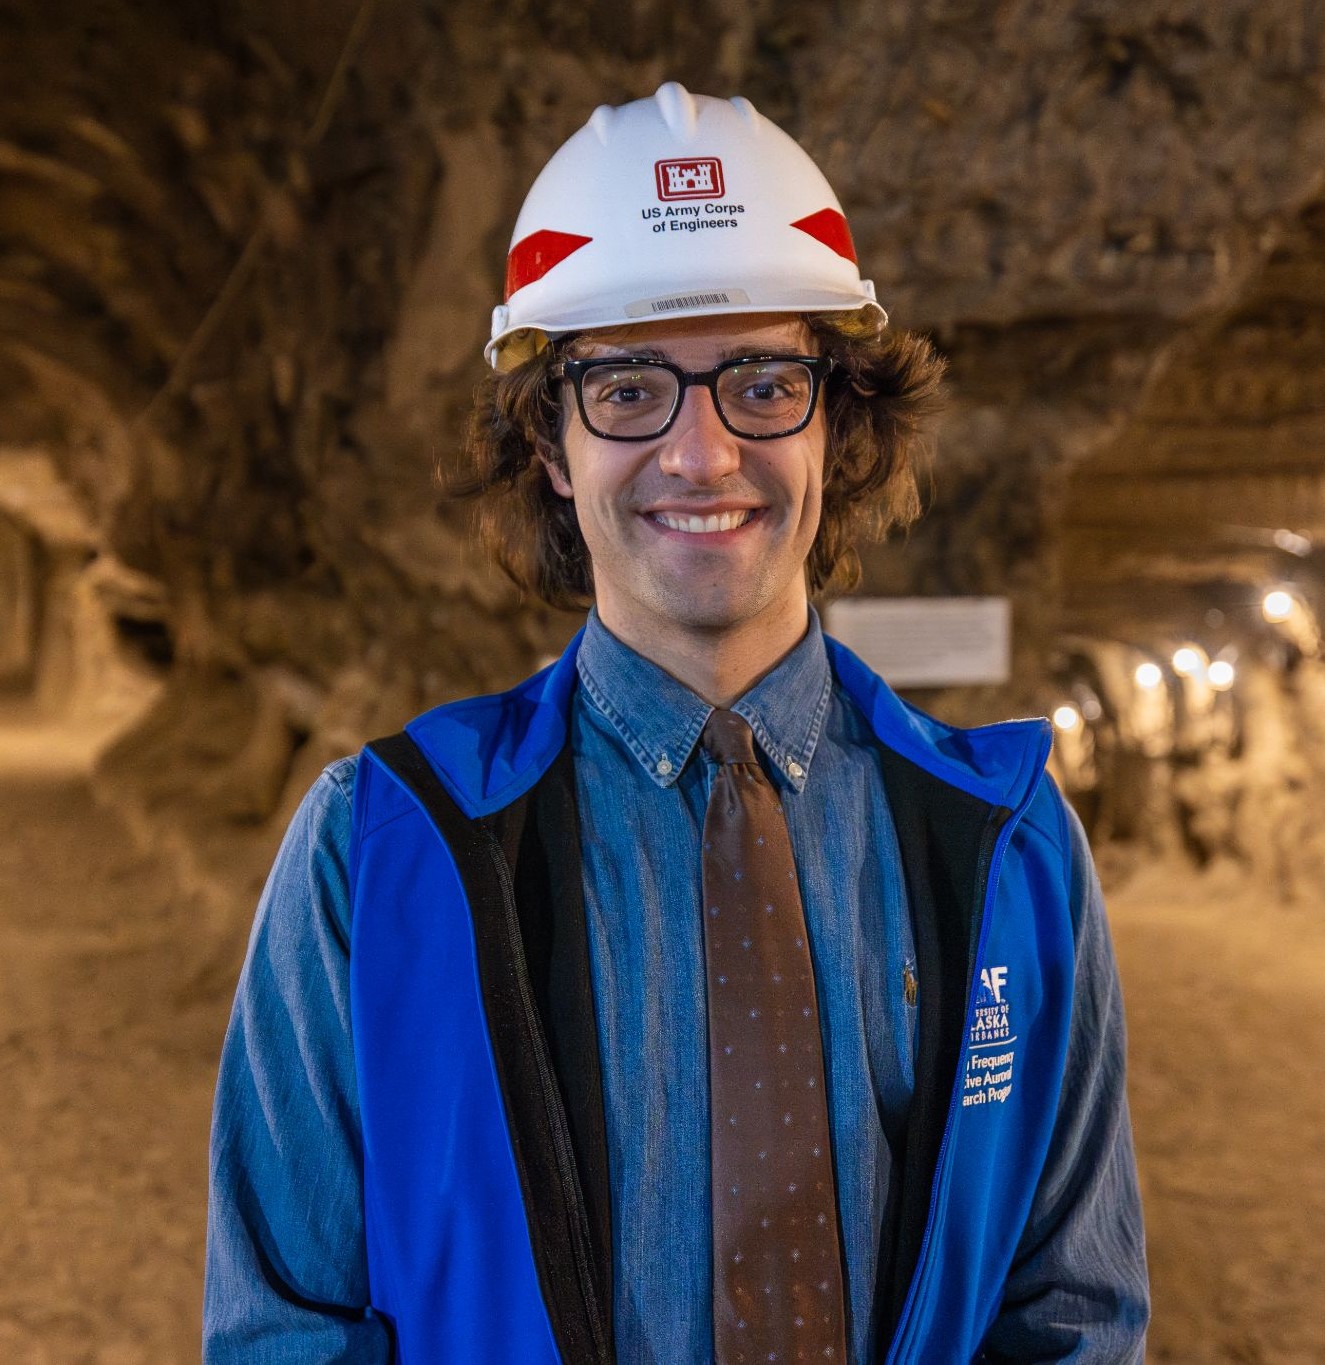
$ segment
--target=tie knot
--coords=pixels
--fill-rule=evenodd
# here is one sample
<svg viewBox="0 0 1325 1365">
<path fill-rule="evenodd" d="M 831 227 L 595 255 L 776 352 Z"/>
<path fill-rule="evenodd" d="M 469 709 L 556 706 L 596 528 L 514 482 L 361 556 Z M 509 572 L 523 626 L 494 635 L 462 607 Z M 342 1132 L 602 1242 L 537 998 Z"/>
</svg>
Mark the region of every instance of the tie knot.
<svg viewBox="0 0 1325 1365">
<path fill-rule="evenodd" d="M 715 709 L 710 715 L 701 736 L 701 743 L 706 752 L 719 764 L 756 763 L 751 726 L 743 717 L 730 710 Z"/>
</svg>

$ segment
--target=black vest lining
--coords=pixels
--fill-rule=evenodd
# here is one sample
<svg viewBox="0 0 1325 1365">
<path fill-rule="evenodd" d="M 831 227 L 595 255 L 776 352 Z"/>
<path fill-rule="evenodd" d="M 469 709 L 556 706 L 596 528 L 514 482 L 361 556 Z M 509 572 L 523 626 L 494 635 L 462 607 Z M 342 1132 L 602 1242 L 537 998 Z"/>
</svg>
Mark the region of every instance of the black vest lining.
<svg viewBox="0 0 1325 1365">
<path fill-rule="evenodd" d="M 876 1292 L 876 1312 L 879 1343 L 891 1342 L 917 1268 L 960 1054 L 993 846 L 1011 811 L 962 792 L 886 747 L 881 750 L 884 778 L 897 831 L 913 927 L 919 988 L 917 1079 L 898 1178 L 899 1192 L 885 1225 Z"/>
<path fill-rule="evenodd" d="M 567 745 L 529 796 L 520 837 L 510 857 L 515 873 L 515 894 L 527 964 L 540 1020 L 545 1028 L 567 1119 L 589 1229 L 596 1288 L 607 1340 L 611 1340 L 612 1270 L 611 1208 L 606 1129 L 597 1030 L 583 895 L 580 834 L 571 751 Z M 506 824 L 507 810 L 493 818 Z M 508 833 L 502 843 L 514 842 Z"/>
<path fill-rule="evenodd" d="M 522 798 L 493 819 L 471 820 L 456 805 L 413 740 L 404 733 L 370 743 L 371 751 L 415 793 L 453 854 L 469 904 L 476 941 L 481 989 L 540 1282 L 562 1359 L 590 1365 L 613 1360 L 610 1308 L 610 1246 L 605 1131 L 580 882 L 569 901 L 545 894 L 521 909 L 516 887 L 530 888 L 566 855 L 566 847 L 542 849 L 539 836 L 565 838 L 574 824 L 573 784 L 569 814 L 565 809 L 567 753 L 561 772 L 536 799 Z M 567 1084 L 576 1102 L 576 1123 L 569 1122 L 563 1097 Z M 559 908 L 580 922 L 560 926 L 555 922 Z M 578 870 L 578 834 L 569 849 Z M 514 850 L 517 869 L 513 874 L 507 850 Z"/>
</svg>

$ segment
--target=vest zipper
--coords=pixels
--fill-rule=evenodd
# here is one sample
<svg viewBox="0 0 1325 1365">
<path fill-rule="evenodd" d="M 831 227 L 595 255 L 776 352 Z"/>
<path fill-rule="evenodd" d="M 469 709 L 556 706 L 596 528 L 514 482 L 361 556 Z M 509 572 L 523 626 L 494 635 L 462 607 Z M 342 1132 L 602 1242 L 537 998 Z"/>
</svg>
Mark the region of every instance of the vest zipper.
<svg viewBox="0 0 1325 1365">
<path fill-rule="evenodd" d="M 597 1360 L 610 1361 L 612 1357 L 603 1338 L 601 1315 L 594 1286 L 588 1244 L 588 1219 L 556 1078 L 552 1068 L 528 977 L 511 871 L 499 841 L 490 830 L 483 828 L 488 854 L 499 880 L 503 910 L 503 927 L 520 1001 L 527 1044 L 537 1067 L 543 1103 L 553 1140 L 554 1154 L 564 1202 L 569 1212 L 568 1240 Z"/>
<path fill-rule="evenodd" d="M 1037 757 L 1038 776 L 1021 802 L 999 829 L 991 851 L 986 855 L 984 838 L 977 873 L 977 886 L 980 890 L 979 931 L 974 955 L 968 967 L 969 980 L 966 1014 L 950 1103 L 937 1157 L 934 1180 L 920 1252 L 885 1365 L 903 1365 L 909 1358 L 914 1328 L 913 1313 L 920 1288 L 926 1276 L 933 1237 L 935 1216 L 947 1184 L 947 1161 L 952 1131 L 959 1108 L 964 1081 L 963 1061 L 966 1057 L 975 998 L 975 970 L 983 959 L 990 927 L 991 910 L 1004 855 L 1013 832 L 1028 808 L 1043 778 L 1044 765 L 1050 746 L 1042 738 Z"/>
</svg>

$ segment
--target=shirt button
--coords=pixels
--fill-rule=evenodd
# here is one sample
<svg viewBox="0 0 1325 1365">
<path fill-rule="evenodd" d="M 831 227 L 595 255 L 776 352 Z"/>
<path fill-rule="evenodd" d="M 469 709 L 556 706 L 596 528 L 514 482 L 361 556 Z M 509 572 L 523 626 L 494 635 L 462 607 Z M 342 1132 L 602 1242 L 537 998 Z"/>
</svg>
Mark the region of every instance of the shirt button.
<svg viewBox="0 0 1325 1365">
<path fill-rule="evenodd" d="M 788 762 L 787 769 L 789 776 L 795 779 L 800 779 L 804 774 L 804 769 L 795 761 L 793 760 Z"/>
<path fill-rule="evenodd" d="M 673 766 L 670 760 L 665 755 L 656 763 L 656 770 L 659 775 L 665 776 L 670 774 L 673 770 Z"/>
</svg>

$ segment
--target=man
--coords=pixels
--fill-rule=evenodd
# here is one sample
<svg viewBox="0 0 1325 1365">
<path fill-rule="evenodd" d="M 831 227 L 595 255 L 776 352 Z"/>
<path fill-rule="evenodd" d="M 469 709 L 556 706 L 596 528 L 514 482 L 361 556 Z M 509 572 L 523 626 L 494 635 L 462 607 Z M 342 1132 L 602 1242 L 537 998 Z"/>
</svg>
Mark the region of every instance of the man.
<svg viewBox="0 0 1325 1365">
<path fill-rule="evenodd" d="M 470 438 L 485 537 L 514 578 L 552 602 L 593 601 L 588 623 L 558 663 L 508 693 L 441 707 L 323 774 L 290 828 L 260 908 L 223 1058 L 215 1119 L 205 1332 L 207 1360 L 417 1362 L 1140 1361 L 1148 1311 L 1142 1233 L 1124 1088 L 1122 1008 L 1102 908 L 1081 829 L 1044 773 L 1050 730 L 1038 720 L 958 732 L 914 712 L 821 630 L 809 596 L 852 577 L 851 538 L 912 515 L 910 448 L 941 368 L 925 342 L 887 332 L 832 191 L 801 149 L 742 100 L 703 99 L 667 84 L 651 99 L 597 112 L 539 176 L 519 219 Z"/>
</svg>

